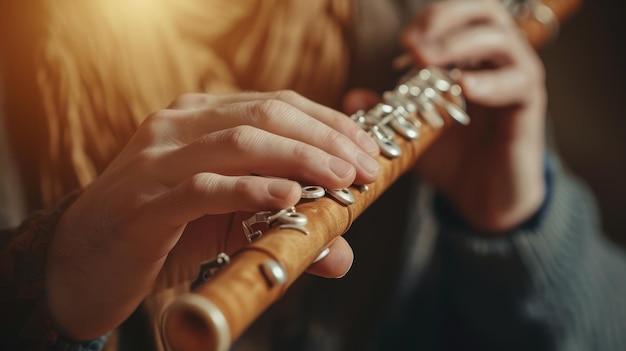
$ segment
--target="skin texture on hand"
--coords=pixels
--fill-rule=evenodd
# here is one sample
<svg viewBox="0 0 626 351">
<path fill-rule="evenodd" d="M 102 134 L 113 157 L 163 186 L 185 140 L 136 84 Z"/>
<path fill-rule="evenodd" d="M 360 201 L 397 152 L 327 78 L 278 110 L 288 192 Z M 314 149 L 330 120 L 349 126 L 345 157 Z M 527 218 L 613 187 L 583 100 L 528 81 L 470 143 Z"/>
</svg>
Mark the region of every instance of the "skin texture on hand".
<svg viewBox="0 0 626 351">
<path fill-rule="evenodd" d="M 526 42 L 513 20 L 497 0 L 447 0 L 434 2 L 424 8 L 402 33 L 401 42 L 417 66 L 458 67 L 461 72 L 458 82 L 463 89 L 471 119 L 470 126 L 453 128 L 445 133 L 420 157 L 415 168 L 418 175 L 435 186 L 474 228 L 488 232 L 500 233 L 517 226 L 534 214 L 541 204 L 545 195 L 543 161 L 545 148 L 544 135 L 547 98 L 544 81 L 544 68 L 534 49 Z M 380 100 L 374 93 L 356 89 L 345 96 L 344 107 L 348 112 L 371 107 Z"/>
<path fill-rule="evenodd" d="M 355 183 L 370 183 L 378 177 L 380 167 L 374 158 L 379 150 L 370 137 L 345 115 L 310 101 L 289 90 L 272 93 L 246 93 L 220 96 L 196 94 L 182 96 L 167 109 L 155 113 L 145 120 L 122 151 L 97 180 L 92 183 L 61 219 L 48 254 L 47 281 L 48 300 L 53 319 L 65 336 L 79 340 L 95 338 L 116 327 L 128 317 L 151 290 L 165 263 L 195 259 L 211 259 L 219 251 L 231 252 L 247 243 L 238 223 L 250 212 L 281 209 L 295 205 L 301 197 L 301 186 L 291 179 L 308 182 L 330 188 L 343 188 Z M 312 273 L 327 277 L 343 276 L 352 264 L 352 250 L 342 237 L 331 244 L 329 256 L 310 267 Z"/>
</svg>

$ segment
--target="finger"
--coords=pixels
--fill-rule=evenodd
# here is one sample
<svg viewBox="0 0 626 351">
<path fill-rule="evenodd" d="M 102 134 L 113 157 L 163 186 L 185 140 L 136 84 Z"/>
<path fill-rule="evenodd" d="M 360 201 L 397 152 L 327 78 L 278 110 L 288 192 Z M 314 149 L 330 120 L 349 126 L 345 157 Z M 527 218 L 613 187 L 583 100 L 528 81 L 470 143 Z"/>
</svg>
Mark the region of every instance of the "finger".
<svg viewBox="0 0 626 351">
<path fill-rule="evenodd" d="M 524 103 L 533 94 L 529 94 L 529 90 L 533 89 L 537 85 L 532 82 L 538 79 L 536 73 L 529 73 L 528 69 L 524 70 L 517 66 L 508 66 L 508 67 L 496 70 L 470 71 L 464 71 L 459 80 L 465 96 L 468 101 L 485 106 L 492 107 L 499 107 Z"/>
<path fill-rule="evenodd" d="M 342 102 L 343 110 L 348 114 L 352 114 L 360 110 L 366 111 L 372 108 L 381 101 L 379 94 L 378 94 L 373 91 L 365 89 L 353 89 L 348 92 L 344 97 Z"/>
<path fill-rule="evenodd" d="M 289 180 L 251 176 L 232 177 L 211 173 L 200 173 L 192 177 L 153 200 L 147 211 L 147 217 L 159 222 L 160 226 L 167 228 L 179 226 L 208 214 L 222 214 L 238 211 L 255 212 L 261 210 L 267 210 L 287 208 L 296 204 L 301 199 L 301 188 L 298 183 Z"/>
<path fill-rule="evenodd" d="M 345 114 L 310 100 L 291 90 L 281 90 L 281 91 L 262 93 L 248 93 L 233 95 L 227 98 L 232 102 L 239 101 L 244 101 L 238 99 L 264 100 L 262 99 L 273 100 L 277 100 L 286 102 L 300 110 L 305 114 L 314 118 L 343 134 L 347 136 L 367 153 L 373 156 L 378 155 L 379 150 L 377 145 L 368 138 L 362 138 L 365 134 L 358 125 L 348 118 Z"/>
<path fill-rule="evenodd" d="M 454 33 L 434 45 L 423 45 L 418 48 L 419 55 L 427 65 L 441 66 L 441 67 L 453 65 L 462 67 L 469 63 L 484 63 L 488 62 L 495 66 L 499 66 L 509 64 L 521 55 L 524 57 L 529 56 L 520 50 L 521 44 L 516 41 L 522 41 L 518 34 L 511 31 L 506 31 L 499 27 L 491 25 L 483 25 L 469 28 L 464 31 Z"/>
<path fill-rule="evenodd" d="M 351 120 L 344 114 L 325 106 L 312 101 L 293 91 L 289 90 L 280 90 L 282 91 L 259 93 L 261 92 L 251 92 L 235 94 L 221 95 L 193 94 L 187 94 L 180 97 L 173 103 L 173 107 L 180 106 L 193 107 L 197 110 L 206 110 L 220 106 L 245 102 L 256 102 L 257 104 L 263 101 L 279 101 L 284 102 L 298 110 L 303 114 L 318 121 L 348 137 L 365 152 L 372 156 L 378 155 L 379 150 L 377 145 L 368 138 L 365 138 L 365 133 Z M 301 124 L 309 125 L 308 120 L 303 118 L 299 120 Z M 262 109 L 264 105 L 255 105 Z M 207 116 L 198 116 L 204 118 Z"/>
<path fill-rule="evenodd" d="M 312 108 L 308 111 L 303 111 L 279 100 L 270 99 L 238 104 L 232 106 L 240 109 L 238 115 L 249 124 L 287 137 L 306 142 L 341 157 L 344 150 L 352 154 L 344 154 L 348 159 L 356 157 L 356 152 L 362 152 L 372 156 L 377 156 L 379 151 L 377 144 L 354 122 L 344 114 L 316 105 L 317 108 Z"/>
<path fill-rule="evenodd" d="M 253 212 L 262 210 L 286 208 L 295 205 L 301 196 L 301 187 L 292 181 L 251 176 L 239 177 L 230 177 L 208 173 L 202 173 L 191 177 L 177 186 L 167 190 L 153 198 L 148 199 L 136 198 L 142 204 L 125 220 L 124 231 L 117 234 L 124 236 L 124 240 L 119 240 L 125 249 L 134 248 L 141 248 L 141 253 L 134 251 L 145 259 L 163 259 L 177 243 L 188 223 L 207 215 L 230 213 L 239 210 Z M 225 222 L 226 227 L 208 228 L 216 232 L 231 232 L 230 222 Z M 215 237 L 217 248 L 223 238 Z M 132 235 L 124 235 L 128 233 L 135 233 Z"/>
<path fill-rule="evenodd" d="M 405 48 L 411 53 L 416 55 L 420 54 L 415 49 L 428 42 L 434 43 L 453 32 L 455 32 L 472 25 L 480 23 L 489 23 L 505 27 L 514 25 L 513 21 L 498 1 L 492 0 L 471 1 L 457 0 L 433 2 L 417 15 L 415 19 L 401 34 L 401 41 Z"/>
<path fill-rule="evenodd" d="M 421 40 L 436 40 L 462 28 L 479 23 L 490 23 L 505 26 L 513 24 L 511 17 L 497 0 L 480 0 L 476 1 L 456 0 L 450 0 L 444 1 L 433 2 L 417 15 L 413 22 L 403 34 L 410 36 L 412 32 L 419 35 Z"/>
<path fill-rule="evenodd" d="M 240 126 L 220 131 L 205 136 L 190 144 L 176 150 L 164 156 L 159 168 L 153 171 L 162 173 L 153 176 L 158 177 L 171 186 L 197 173 L 210 172 L 228 175 L 240 175 L 257 174 L 287 178 L 308 182 L 330 188 L 343 188 L 359 180 L 369 180 L 369 178 L 358 177 L 355 169 L 352 164 L 311 145 L 295 140 L 275 135 L 263 130 L 249 126 Z"/>
<path fill-rule="evenodd" d="M 186 128 L 195 129 L 195 133 L 207 130 L 213 131 L 231 129 L 235 127 L 244 125 L 251 126 L 267 131 L 271 133 L 316 147 L 351 164 L 357 170 L 356 179 L 358 183 L 370 183 L 378 177 L 380 170 L 379 163 L 371 156 L 378 153 L 366 153 L 347 136 L 323 123 L 303 113 L 289 104 L 276 100 L 262 100 L 262 101 L 247 102 L 232 104 L 209 111 L 196 111 L 195 121 L 189 122 Z M 378 146 L 365 131 L 359 129 L 355 137 L 360 140 L 361 144 L 370 143 L 374 145 L 373 149 L 378 150 Z M 203 118 L 202 114 L 212 114 Z M 268 158 L 265 153 L 262 158 Z"/>
<path fill-rule="evenodd" d="M 347 241 L 342 237 L 337 237 L 328 247 L 329 250 L 327 255 L 319 261 L 312 264 L 307 270 L 308 273 L 327 278 L 340 278 L 346 275 L 351 267 L 354 259 L 354 255 L 352 249 Z"/>
</svg>

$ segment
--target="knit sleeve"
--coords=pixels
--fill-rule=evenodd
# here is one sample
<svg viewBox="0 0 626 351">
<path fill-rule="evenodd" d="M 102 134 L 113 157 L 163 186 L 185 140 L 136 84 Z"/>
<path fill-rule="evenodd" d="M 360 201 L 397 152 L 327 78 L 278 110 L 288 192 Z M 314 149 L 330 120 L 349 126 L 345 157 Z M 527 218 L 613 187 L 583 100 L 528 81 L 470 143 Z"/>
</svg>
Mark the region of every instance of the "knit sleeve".
<svg viewBox="0 0 626 351">
<path fill-rule="evenodd" d="M 594 200 L 583 184 L 565 173 L 559 166 L 555 164 L 550 185 L 550 197 L 533 225 L 525 225 L 506 235 L 495 237 L 473 232 L 466 227 L 442 222 L 443 294 L 451 312 L 452 328 L 458 332 L 454 339 L 445 342 L 455 347 L 473 345 L 468 349 L 547 350 L 626 350 L 626 254 L 606 240 L 601 232 Z"/>
<path fill-rule="evenodd" d="M 80 195 L 78 191 L 70 194 L 54 206 L 47 210 L 34 213 L 17 228 L 0 230 L 0 312 L 0 350 L 73 350 L 77 351 L 86 350 L 96 351 L 102 349 L 107 336 L 84 342 L 75 342 L 64 339 L 57 334 L 48 315 L 45 300 L 45 279 L 44 275 L 47 249 L 53 236 L 55 226 L 64 212 L 74 201 Z"/>
</svg>

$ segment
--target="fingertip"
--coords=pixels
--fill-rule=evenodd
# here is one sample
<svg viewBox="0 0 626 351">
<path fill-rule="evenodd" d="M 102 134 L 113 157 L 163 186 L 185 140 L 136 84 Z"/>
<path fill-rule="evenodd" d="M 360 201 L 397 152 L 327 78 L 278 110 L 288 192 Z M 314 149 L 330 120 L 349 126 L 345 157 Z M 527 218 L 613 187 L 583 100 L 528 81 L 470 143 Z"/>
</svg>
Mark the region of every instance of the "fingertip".
<svg viewBox="0 0 626 351">
<path fill-rule="evenodd" d="M 295 182 L 287 180 L 276 180 L 267 184 L 267 189 L 269 194 L 275 198 L 279 200 L 283 201 L 291 205 L 295 204 L 301 197 L 301 187 Z"/>
<path fill-rule="evenodd" d="M 343 267 L 345 267 L 345 269 L 342 274 L 339 275 L 334 277 L 336 279 L 340 279 L 346 276 L 350 270 L 353 264 L 354 260 L 354 255 L 353 251 L 351 251 L 352 255 L 351 255 L 349 260 L 345 262 L 349 263 Z"/>
<path fill-rule="evenodd" d="M 342 237 L 337 237 L 329 246 L 327 255 L 320 260 L 312 264 L 307 271 L 308 273 L 327 278 L 342 278 L 349 272 L 354 260 L 354 253 L 348 242 Z"/>
</svg>

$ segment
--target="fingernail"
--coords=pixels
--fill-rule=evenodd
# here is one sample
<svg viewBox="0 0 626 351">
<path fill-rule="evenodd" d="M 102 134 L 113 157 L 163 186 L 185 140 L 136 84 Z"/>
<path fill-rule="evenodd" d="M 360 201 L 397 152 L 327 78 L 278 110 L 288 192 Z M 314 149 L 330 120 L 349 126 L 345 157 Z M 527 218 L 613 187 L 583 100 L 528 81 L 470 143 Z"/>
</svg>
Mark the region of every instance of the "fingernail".
<svg viewBox="0 0 626 351">
<path fill-rule="evenodd" d="M 357 157 L 357 162 L 365 171 L 371 175 L 377 175 L 380 169 L 380 166 L 378 162 L 374 159 L 364 154 L 360 153 Z"/>
<path fill-rule="evenodd" d="M 352 171 L 353 167 L 348 163 L 336 157 L 330 157 L 329 162 L 329 167 L 335 174 L 341 178 L 344 178 L 348 176 Z"/>
<path fill-rule="evenodd" d="M 352 259 L 350 263 L 350 265 L 346 271 L 341 275 L 335 278 L 338 279 L 345 277 L 350 270 L 354 262 L 354 252 L 352 255 Z"/>
<path fill-rule="evenodd" d="M 314 261 L 313 263 L 315 263 L 319 261 L 328 255 L 330 251 L 330 248 L 327 247 L 320 253 Z"/>
<path fill-rule="evenodd" d="M 360 147 L 371 156 L 377 156 L 379 153 L 379 147 L 373 139 L 366 131 L 360 130 L 357 134 L 356 139 L 357 137 L 357 142 Z"/>
<path fill-rule="evenodd" d="M 288 198 L 290 194 L 293 189 L 293 185 L 291 182 L 283 181 L 275 181 L 268 184 L 267 188 L 269 193 L 275 198 L 284 199 Z"/>
</svg>

